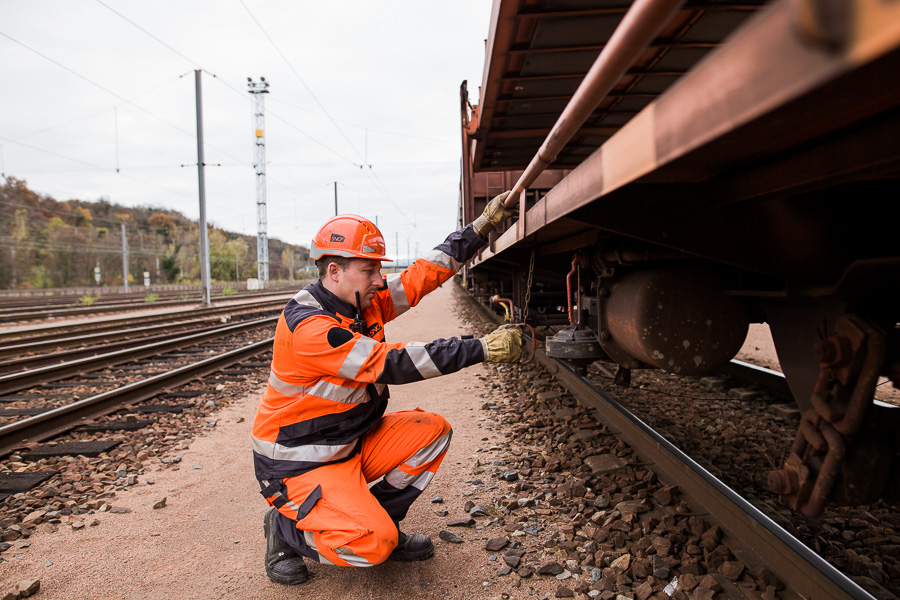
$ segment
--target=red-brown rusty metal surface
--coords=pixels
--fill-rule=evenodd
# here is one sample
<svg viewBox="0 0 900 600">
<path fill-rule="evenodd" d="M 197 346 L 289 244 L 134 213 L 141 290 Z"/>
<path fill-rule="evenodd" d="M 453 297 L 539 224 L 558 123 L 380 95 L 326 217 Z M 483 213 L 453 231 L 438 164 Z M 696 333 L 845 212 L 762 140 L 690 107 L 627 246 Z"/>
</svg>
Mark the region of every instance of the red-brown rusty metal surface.
<svg viewBox="0 0 900 600">
<path fill-rule="evenodd" d="M 795 34 L 792 9 L 787 2 L 778 2 L 749 20 L 735 35 L 642 112 L 526 212 L 525 225 L 506 232 L 474 260 L 476 265 L 540 231 L 543 243 L 556 241 L 548 225 L 580 211 L 578 218 L 597 227 L 782 278 L 791 270 L 814 277 L 833 276 L 853 258 L 846 250 L 857 244 L 839 244 L 811 227 L 816 223 L 806 209 L 769 201 L 722 211 L 718 205 L 751 189 L 755 195 L 829 181 L 871 167 L 872 155 L 866 152 L 837 152 L 829 133 L 839 129 L 853 148 L 878 148 L 880 169 L 900 166 L 900 149 L 895 142 L 900 123 L 891 118 L 870 129 L 864 120 L 871 117 L 885 118 L 900 101 L 900 86 L 885 86 L 900 59 L 900 32 L 893 32 L 891 19 L 865 14 L 875 46 L 862 37 L 856 47 L 830 54 L 809 46 Z M 766 155 L 777 155 L 785 168 L 759 178 L 741 178 L 748 165 Z M 802 168 L 791 161 L 793 147 L 804 153 L 814 152 L 814 139 L 829 147 L 830 160 L 818 155 Z M 714 184 L 698 183 L 722 173 L 735 173 L 736 186 L 726 176 Z M 859 12 L 890 9 L 859 3 Z M 870 236 L 861 245 L 874 244 L 882 235 Z M 854 110 L 835 111 L 835 103 Z M 571 234 L 571 228 L 562 228 L 564 238 Z M 640 181 L 641 189 L 626 187 Z M 838 155 L 843 164 L 831 164 Z M 880 256 L 877 247 L 869 255 Z"/>
<path fill-rule="evenodd" d="M 725 294 L 725 282 L 719 275 L 695 267 L 668 266 L 634 271 L 610 286 L 608 297 L 600 296 L 602 331 L 610 333 L 611 339 L 601 338 L 601 345 L 617 344 L 631 356 L 649 365 L 683 375 L 695 375 L 712 373 L 733 358 L 746 338 L 749 320 L 744 304 L 738 299 Z"/>
<path fill-rule="evenodd" d="M 568 143 L 639 55 L 679 7 L 684 0 L 636 0 L 617 27 L 542 144 L 504 202 L 509 208 L 518 204 L 520 196 L 557 157 L 564 147 Z"/>
<path fill-rule="evenodd" d="M 845 461 L 868 415 L 875 415 L 871 410 L 874 390 L 886 359 L 886 335 L 858 316 L 847 313 L 838 320 L 830 337 L 817 343 L 815 349 L 820 368 L 820 374 L 812 396 L 812 408 L 804 413 L 789 456 L 780 469 L 769 473 L 769 488 L 784 498 L 793 508 L 810 517 L 820 516 L 830 496 L 853 497 L 856 489 L 865 487 L 874 474 L 864 469 L 845 468 Z M 874 489 L 866 493 L 878 498 L 882 490 Z M 846 489 L 833 490 L 837 481 Z M 860 456 L 855 460 L 870 461 L 866 456 Z M 847 467 L 859 466 L 852 462 Z"/>
</svg>

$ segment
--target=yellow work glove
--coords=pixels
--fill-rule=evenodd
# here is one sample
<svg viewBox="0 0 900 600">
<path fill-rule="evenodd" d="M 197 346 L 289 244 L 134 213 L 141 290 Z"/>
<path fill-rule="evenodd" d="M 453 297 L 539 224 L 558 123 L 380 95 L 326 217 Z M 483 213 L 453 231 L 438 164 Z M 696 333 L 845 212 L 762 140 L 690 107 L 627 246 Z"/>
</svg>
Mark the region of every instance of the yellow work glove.
<svg viewBox="0 0 900 600">
<path fill-rule="evenodd" d="M 501 222 L 518 213 L 518 206 L 511 208 L 507 208 L 503 203 L 511 191 L 506 191 L 492 199 L 487 205 L 482 215 L 476 218 L 473 224 L 475 229 L 481 236 L 486 238 Z"/>
<path fill-rule="evenodd" d="M 503 325 L 480 339 L 484 350 L 485 362 L 510 363 L 518 362 L 522 356 L 523 336 L 522 329 L 515 325 Z"/>
</svg>

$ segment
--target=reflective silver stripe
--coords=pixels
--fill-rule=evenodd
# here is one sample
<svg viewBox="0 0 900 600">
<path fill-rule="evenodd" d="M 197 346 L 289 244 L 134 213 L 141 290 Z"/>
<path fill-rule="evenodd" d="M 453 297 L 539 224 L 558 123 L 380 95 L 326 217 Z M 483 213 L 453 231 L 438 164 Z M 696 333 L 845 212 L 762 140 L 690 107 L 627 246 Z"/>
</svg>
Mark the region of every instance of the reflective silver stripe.
<svg viewBox="0 0 900 600">
<path fill-rule="evenodd" d="M 318 301 L 306 290 L 300 290 L 292 299 L 299 304 L 309 305 L 322 310 L 322 307 Z"/>
<path fill-rule="evenodd" d="M 310 387 L 296 386 L 280 380 L 274 372 L 270 372 L 269 383 L 275 390 L 286 396 L 301 397 L 307 394 L 311 394 L 324 399 L 345 403 L 363 403 L 370 400 L 365 388 L 349 388 L 325 381 L 321 381 Z"/>
<path fill-rule="evenodd" d="M 386 384 L 376 383 L 374 385 L 376 389 L 378 395 L 379 395 L 383 394 L 387 386 Z"/>
<path fill-rule="evenodd" d="M 327 249 L 327 254 L 350 258 L 363 258 L 375 260 L 379 260 L 383 262 L 393 262 L 392 260 L 378 254 L 376 250 L 364 245 L 363 252 L 359 253 L 335 249 Z M 310 260 L 317 260 L 325 255 L 326 249 L 320 249 L 313 243 L 309 254 Z M 371 257 L 365 256 L 367 254 L 375 254 Z"/>
<path fill-rule="evenodd" d="M 320 382 L 307 389 L 307 393 L 325 399 L 337 402 L 348 403 L 363 403 L 369 401 L 369 395 L 365 388 L 353 388 L 343 387 L 336 384 L 324 381 Z"/>
<path fill-rule="evenodd" d="M 346 548 L 336 548 L 335 553 L 345 560 L 350 566 L 359 567 L 369 567 L 374 565 L 363 557 L 358 555 Z"/>
<path fill-rule="evenodd" d="M 271 387 L 280 393 L 286 396 L 301 397 L 307 393 L 308 388 L 287 383 L 279 379 L 273 371 L 270 371 L 270 376 L 268 382 Z"/>
<path fill-rule="evenodd" d="M 309 531 L 302 531 L 305 540 L 307 544 L 310 548 L 318 553 L 318 549 L 316 545 L 313 533 Z M 318 555 L 318 562 L 322 564 L 335 566 L 334 563 L 320 553 Z"/>
<path fill-rule="evenodd" d="M 424 490 L 434 476 L 434 472 L 430 471 L 425 471 L 422 473 L 413 475 L 405 473 L 399 469 L 394 469 L 385 475 L 385 481 L 397 489 L 403 489 L 411 485 L 420 490 Z"/>
<path fill-rule="evenodd" d="M 422 258 L 440 267 L 457 272 L 463 264 L 449 255 L 441 251 L 435 249 Z"/>
<path fill-rule="evenodd" d="M 394 273 L 386 276 L 387 285 L 397 316 L 406 312 L 410 308 L 405 289 L 403 285 L 400 273 Z"/>
<path fill-rule="evenodd" d="M 404 349 L 414 364 L 418 372 L 426 379 L 439 376 L 443 374 L 435 364 L 426 350 L 424 342 L 408 342 Z"/>
<path fill-rule="evenodd" d="M 284 496 L 281 492 L 276 492 L 273 496 L 284 498 L 287 506 L 291 508 L 295 513 L 299 513 L 300 508 L 298 505 L 288 498 Z"/>
<path fill-rule="evenodd" d="M 410 483 L 411 486 L 423 491 L 431 481 L 433 478 L 435 473 L 431 471 L 425 471 L 416 479 Z"/>
<path fill-rule="evenodd" d="M 300 511 L 299 510 L 299 506 L 294 503 L 288 498 L 284 496 L 281 492 L 276 492 L 271 496 L 274 497 L 283 498 L 288 506 L 296 512 Z M 270 482 L 267 480 L 261 480 L 261 483 L 264 488 L 269 486 Z"/>
<path fill-rule="evenodd" d="M 419 450 L 413 456 L 406 460 L 404 464 L 412 468 L 422 465 L 435 459 L 448 448 L 452 435 L 452 430 L 433 442 L 426 447 Z"/>
<path fill-rule="evenodd" d="M 284 446 L 277 443 L 269 442 L 251 436 L 254 451 L 261 455 L 271 459 L 307 462 L 327 462 L 346 457 L 352 452 L 358 440 L 344 445 L 306 445 L 295 447 Z"/>
<path fill-rule="evenodd" d="M 367 337 L 363 336 L 357 339 L 352 348 L 347 355 L 337 375 L 346 379 L 355 379 L 370 353 L 379 342 Z"/>
</svg>

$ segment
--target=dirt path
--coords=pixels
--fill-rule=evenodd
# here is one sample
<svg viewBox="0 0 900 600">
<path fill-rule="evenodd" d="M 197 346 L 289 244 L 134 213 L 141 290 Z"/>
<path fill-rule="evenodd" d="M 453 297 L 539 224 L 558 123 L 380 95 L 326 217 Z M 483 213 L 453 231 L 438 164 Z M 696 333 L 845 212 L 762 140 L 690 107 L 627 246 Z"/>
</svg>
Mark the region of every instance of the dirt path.
<svg viewBox="0 0 900 600">
<path fill-rule="evenodd" d="M 40 599 L 88 598 L 133 600 L 156 598 L 318 598 L 451 598 L 494 597 L 500 593 L 494 573 L 497 564 L 486 561 L 482 532 L 472 529 L 457 532 L 467 541 L 454 545 L 437 538 L 447 519 L 436 516 L 433 511 L 447 508 L 452 516 L 463 516 L 462 503 L 477 496 L 464 496 L 478 446 L 497 442 L 496 435 L 483 431 L 478 411 L 488 370 L 480 364 L 459 373 L 415 384 L 392 387 L 391 411 L 418 407 L 442 413 L 454 426 L 454 439 L 448 454 L 432 484 L 412 508 L 404 529 L 427 534 L 436 542 L 435 558 L 421 563 L 389 563 L 370 569 L 343 569 L 310 563 L 311 580 L 296 588 L 271 583 L 264 574 L 262 522 L 265 506 L 253 475 L 249 441 L 250 430 L 260 391 L 232 403 L 218 414 L 219 424 L 214 433 L 198 439 L 183 454 L 179 469 L 160 470 L 142 478 L 144 482 L 112 500 L 113 506 L 131 510 L 127 513 L 97 513 L 98 524 L 75 531 L 63 523 L 57 532 L 33 535 L 28 548 L 4 553 L 7 562 L 0 563 L 0 595 L 22 579 L 41 579 Z M 452 285 L 447 284 L 425 299 L 419 306 L 386 327 L 390 341 L 423 341 L 466 334 L 453 309 Z M 444 495 L 445 504 L 431 504 L 434 494 Z M 166 497 L 166 507 L 155 510 L 151 506 Z"/>
</svg>

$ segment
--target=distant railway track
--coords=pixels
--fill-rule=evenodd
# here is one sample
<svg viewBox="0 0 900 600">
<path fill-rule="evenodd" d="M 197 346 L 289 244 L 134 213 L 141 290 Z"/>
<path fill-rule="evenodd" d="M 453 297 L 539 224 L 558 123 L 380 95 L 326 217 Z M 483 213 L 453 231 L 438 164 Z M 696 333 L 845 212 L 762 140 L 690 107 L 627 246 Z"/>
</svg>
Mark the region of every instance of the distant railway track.
<svg viewBox="0 0 900 600">
<path fill-rule="evenodd" d="M 28 307 L 18 306 L 7 308 L 0 307 L 0 323 L 8 323 L 29 322 L 54 318 L 82 317 L 115 312 L 120 312 L 136 310 L 152 310 L 198 304 L 199 297 L 195 296 L 186 299 L 164 300 L 159 300 L 152 302 L 146 302 L 142 300 L 131 300 L 120 302 L 103 303 L 99 305 L 58 307 L 48 307 L 42 303 L 34 304 Z M 286 297 L 291 293 L 287 290 L 261 293 L 253 292 L 236 294 L 217 298 L 217 300 L 228 301 L 244 299 L 256 299 L 273 296 Z"/>
<path fill-rule="evenodd" d="M 19 366 L 26 367 L 0 376 L 0 396 L 24 390 L 74 376 L 80 376 L 102 369 L 112 367 L 190 347 L 238 333 L 264 328 L 273 329 L 278 316 L 239 323 L 232 325 L 207 328 L 203 331 L 156 341 L 100 354 L 45 364 L 48 360 L 53 362 L 53 354 L 49 357 L 37 357 L 8 362 L 7 366 Z M 42 362 L 42 366 L 34 365 Z"/>
<path fill-rule="evenodd" d="M 208 308 L 193 308 L 157 314 L 93 320 L 88 322 L 59 324 L 0 331 L 0 342 L 3 346 L 15 344 L 44 342 L 70 336 L 80 332 L 98 333 L 103 332 L 118 332 L 125 328 L 133 328 L 137 321 L 142 325 L 167 323 L 178 320 L 240 314 L 244 314 L 255 311 L 280 310 L 291 295 L 283 292 L 277 298 Z"/>
<path fill-rule="evenodd" d="M 89 421 L 121 410 L 126 407 L 151 399 L 191 381 L 221 370 L 229 366 L 270 351 L 273 339 L 268 337 L 262 340 L 242 344 L 233 349 L 202 358 L 152 376 L 142 378 L 124 385 L 37 414 L 0 427 L 0 456 L 7 456 L 14 451 L 61 434 L 83 425 Z"/>
<path fill-rule="evenodd" d="M 7 457 L 0 471 L 0 500 L 13 496 L 5 505 L 6 514 L 22 516 L 24 492 L 47 481 L 53 491 L 58 485 L 73 486 L 74 515 L 90 509 L 94 492 L 79 483 L 86 461 L 100 461 L 90 477 L 100 477 L 109 492 L 108 457 L 125 456 L 115 449 L 125 441 L 142 439 L 149 456 L 163 456 L 188 431 L 173 423 L 186 422 L 192 430 L 209 426 L 201 417 L 220 401 L 225 390 L 236 390 L 239 395 L 265 380 L 273 341 L 271 335 L 288 293 L 275 299 L 220 307 L 98 321 L 74 326 L 66 325 L 42 328 L 36 335 L 20 331 L 3 334 L 10 341 L 0 362 L 0 458 Z M 144 468 L 134 454 L 127 454 L 130 467 L 115 467 L 114 488 L 127 487 Z M 73 336 L 73 329 L 93 332 Z M 160 436 L 159 430 L 178 433 Z"/>
<path fill-rule="evenodd" d="M 204 318 L 181 320 L 146 326 L 138 326 L 104 332 L 87 333 L 82 335 L 67 335 L 63 337 L 54 337 L 32 341 L 12 342 L 0 348 L 0 359 L 8 359 L 15 356 L 18 360 L 25 361 L 41 353 L 54 352 L 59 353 L 70 348 L 84 349 L 98 353 L 102 351 L 98 345 L 102 344 L 106 348 L 111 349 L 112 345 L 122 340 L 129 340 L 197 328 L 219 322 L 221 317 L 209 316 Z M 0 361 L 1 366 L 8 361 Z"/>
</svg>

